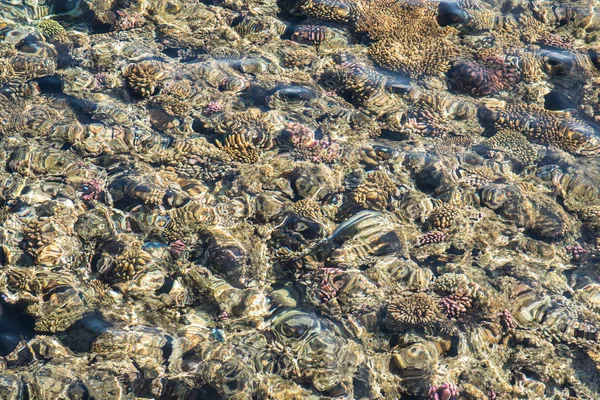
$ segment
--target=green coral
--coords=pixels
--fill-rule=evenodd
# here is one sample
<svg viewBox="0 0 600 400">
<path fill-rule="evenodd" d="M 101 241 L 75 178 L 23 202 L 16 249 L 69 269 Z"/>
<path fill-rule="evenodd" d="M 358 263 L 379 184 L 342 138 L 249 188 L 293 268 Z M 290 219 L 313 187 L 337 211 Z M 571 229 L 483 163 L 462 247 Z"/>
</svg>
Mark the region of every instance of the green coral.
<svg viewBox="0 0 600 400">
<path fill-rule="evenodd" d="M 67 32 L 64 27 L 54 20 L 50 19 L 47 19 L 40 22 L 37 26 L 44 36 L 49 40 L 54 40 L 60 42 L 67 42 Z"/>
</svg>

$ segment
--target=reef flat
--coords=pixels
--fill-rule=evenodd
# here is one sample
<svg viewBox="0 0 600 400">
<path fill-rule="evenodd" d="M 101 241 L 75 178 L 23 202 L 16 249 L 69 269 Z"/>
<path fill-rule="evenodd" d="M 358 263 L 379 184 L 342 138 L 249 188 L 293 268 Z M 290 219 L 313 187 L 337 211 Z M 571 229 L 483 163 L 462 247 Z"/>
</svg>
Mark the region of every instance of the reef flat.
<svg viewBox="0 0 600 400">
<path fill-rule="evenodd" d="M 208 399 L 361 399 L 493 400 L 498 399 L 600 399 L 600 8 L 596 1 L 494 0 L 10 0 L 0 5 L 0 399 Z"/>
</svg>

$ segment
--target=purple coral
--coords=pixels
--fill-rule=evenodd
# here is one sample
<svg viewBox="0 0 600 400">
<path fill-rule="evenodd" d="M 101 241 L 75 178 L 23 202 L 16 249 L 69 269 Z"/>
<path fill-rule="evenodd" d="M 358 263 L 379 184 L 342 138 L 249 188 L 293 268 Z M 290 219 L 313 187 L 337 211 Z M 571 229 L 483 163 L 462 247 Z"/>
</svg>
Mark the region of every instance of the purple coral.
<svg viewBox="0 0 600 400">
<path fill-rule="evenodd" d="M 439 386 L 433 386 L 429 389 L 428 396 L 428 400 L 457 400 L 459 393 L 459 387 L 451 383 L 445 383 Z"/>
<path fill-rule="evenodd" d="M 324 275 L 320 284 L 319 297 L 325 304 L 335 297 L 343 285 L 343 281 L 336 281 L 335 278 L 341 275 L 345 271 L 339 268 L 320 268 L 319 271 Z"/>
<path fill-rule="evenodd" d="M 500 318 L 506 327 L 507 330 L 509 331 L 513 330 L 517 328 L 517 326 L 511 313 L 508 309 L 504 309 L 499 315 Z"/>
<path fill-rule="evenodd" d="M 431 231 L 423 235 L 418 238 L 419 246 L 443 242 L 447 239 L 447 234 L 444 233 L 439 231 Z"/>
<path fill-rule="evenodd" d="M 170 244 L 170 249 L 174 254 L 174 255 L 178 257 L 179 256 L 187 249 L 187 245 L 182 241 L 178 240 Z"/>
<path fill-rule="evenodd" d="M 570 246 L 565 246 L 565 250 L 570 254 L 573 260 L 573 261 L 580 262 L 584 262 L 588 259 L 590 255 L 590 251 L 586 249 L 579 245 L 572 245 L 574 246 L 568 245 Z"/>
<path fill-rule="evenodd" d="M 440 304 L 444 307 L 447 315 L 451 318 L 457 318 L 468 311 L 473 305 L 473 301 L 472 297 L 468 294 L 466 290 L 460 290 L 456 293 L 451 295 L 443 298 L 440 300 Z"/>
<path fill-rule="evenodd" d="M 559 49 L 568 50 L 570 51 L 574 49 L 574 43 L 572 39 L 567 37 L 563 37 L 551 34 L 541 39 L 538 43 L 543 46 L 554 47 Z"/>
<path fill-rule="evenodd" d="M 286 129 L 289 133 L 294 147 L 294 151 L 293 153 L 297 158 L 310 160 L 314 162 L 318 162 L 333 163 L 339 154 L 339 147 L 337 144 L 330 141 L 315 139 L 314 132 L 309 128 L 301 124 L 294 123 L 286 125 Z"/>
<path fill-rule="evenodd" d="M 215 101 L 210 101 L 207 106 L 204 108 L 203 113 L 206 116 L 210 116 L 214 114 L 222 111 L 223 109 L 222 105 L 219 102 Z"/>
<path fill-rule="evenodd" d="M 145 24 L 145 18 L 140 14 L 136 12 L 130 11 L 124 11 L 120 10 L 116 12 L 114 26 L 115 30 L 121 31 L 124 30 L 128 30 L 140 27 Z"/>
<path fill-rule="evenodd" d="M 103 85 L 105 86 L 109 84 L 109 77 L 107 73 L 103 72 L 98 72 L 100 73 L 95 74 L 95 79 L 98 85 Z"/>
<path fill-rule="evenodd" d="M 92 179 L 82 186 L 82 190 L 85 192 L 81 196 L 84 201 L 99 200 L 103 190 L 101 182 L 97 179 Z"/>
<path fill-rule="evenodd" d="M 218 321 L 225 321 L 230 319 L 230 316 L 227 311 L 224 311 L 220 313 L 217 318 Z"/>
<path fill-rule="evenodd" d="M 455 89 L 474 96 L 486 96 L 498 93 L 500 91 L 508 89 L 515 84 L 519 82 L 521 78 L 517 68 L 508 63 L 501 57 L 487 59 L 485 64 L 471 61 L 462 61 L 456 62 L 448 72 L 448 79 L 452 84 Z"/>
</svg>

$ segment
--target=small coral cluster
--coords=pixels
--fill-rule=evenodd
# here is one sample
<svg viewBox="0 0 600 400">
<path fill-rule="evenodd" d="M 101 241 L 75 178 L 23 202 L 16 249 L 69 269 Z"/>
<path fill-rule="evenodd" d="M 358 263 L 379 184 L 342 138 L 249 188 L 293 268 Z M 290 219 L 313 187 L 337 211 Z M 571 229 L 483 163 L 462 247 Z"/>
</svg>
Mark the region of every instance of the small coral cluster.
<svg viewBox="0 0 600 400">
<path fill-rule="evenodd" d="M 286 126 L 286 131 L 290 134 L 293 147 L 293 154 L 297 159 L 308 160 L 315 162 L 333 163 L 339 155 L 339 146 L 335 143 L 321 139 L 321 140 L 315 139 L 315 133 L 307 127 L 300 124 L 290 124 Z"/>
<path fill-rule="evenodd" d="M 442 315 L 440 306 L 434 298 L 424 293 L 414 293 L 400 296 L 392 300 L 387 308 L 386 327 L 392 331 L 402 331 L 411 328 L 425 328 L 438 327 L 442 320 Z"/>
<path fill-rule="evenodd" d="M 510 88 L 520 81 L 520 75 L 515 66 L 512 66 L 502 59 L 495 59 L 490 62 L 483 64 L 475 62 L 471 62 L 459 61 L 454 63 L 448 72 L 447 76 L 453 87 L 462 92 L 475 96 L 488 96 Z"/>
<path fill-rule="evenodd" d="M 549 111 L 533 105 L 517 104 L 508 104 L 504 102 L 490 101 L 485 103 L 482 118 L 493 123 L 498 127 L 511 129 L 524 134 L 530 138 L 548 144 L 553 145 L 574 154 L 591 156 L 600 153 L 600 142 L 593 128 L 584 122 L 573 118 L 569 112 L 557 112 Z"/>
</svg>

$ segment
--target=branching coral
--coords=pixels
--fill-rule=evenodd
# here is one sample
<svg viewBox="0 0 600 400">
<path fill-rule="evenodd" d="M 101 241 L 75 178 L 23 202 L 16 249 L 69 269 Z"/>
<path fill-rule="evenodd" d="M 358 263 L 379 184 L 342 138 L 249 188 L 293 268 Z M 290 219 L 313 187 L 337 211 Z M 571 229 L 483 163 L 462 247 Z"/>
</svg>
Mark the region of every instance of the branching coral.
<svg viewBox="0 0 600 400">
<path fill-rule="evenodd" d="M 430 215 L 428 219 L 427 224 L 431 230 L 437 230 L 442 231 L 450 229 L 459 212 L 458 208 L 453 205 L 446 203 L 442 203 L 435 208 Z"/>
<path fill-rule="evenodd" d="M 443 232 L 437 231 L 434 231 L 426 233 L 418 238 L 418 242 L 419 246 L 444 242 L 447 238 L 447 234 Z"/>
<path fill-rule="evenodd" d="M 234 159 L 244 162 L 251 163 L 258 161 L 260 152 L 272 148 L 274 144 L 273 136 L 277 129 L 277 125 L 269 113 L 264 113 L 257 109 L 251 109 L 245 112 L 227 115 L 222 115 L 215 127 L 216 132 L 225 134 L 225 138 L 221 140 L 216 141 L 217 146 L 221 148 L 226 152 Z"/>
<path fill-rule="evenodd" d="M 397 297 L 391 301 L 387 309 L 387 316 L 385 323 L 388 329 L 397 332 L 410 328 L 427 327 L 435 327 L 440 323 L 442 316 L 440 305 L 435 298 L 423 293 L 411 293 Z"/>
<path fill-rule="evenodd" d="M 333 163 L 339 154 L 339 146 L 335 143 L 325 140 L 319 140 L 315 139 L 313 131 L 306 127 L 300 124 L 288 124 L 285 129 L 290 133 L 292 142 L 294 146 L 293 152 L 292 152 L 295 158 L 301 160 L 309 160 L 315 162 Z"/>
<path fill-rule="evenodd" d="M 457 31 L 452 27 L 440 27 L 436 18 L 436 11 L 424 2 L 381 0 L 367 3 L 361 10 L 355 22 L 355 30 L 359 33 L 364 33 L 374 42 L 369 49 L 369 53 L 373 60 L 386 69 L 407 73 L 414 77 L 428 74 L 437 75 L 445 73 L 449 67 L 450 61 L 458 55 L 458 48 L 447 38 Z"/>
<path fill-rule="evenodd" d="M 407 134 L 416 134 L 425 136 L 440 137 L 446 137 L 449 135 L 461 133 L 464 128 L 464 123 L 456 120 L 462 120 L 474 117 L 477 109 L 469 104 L 448 96 L 437 93 L 414 94 L 414 105 L 405 112 L 392 113 L 388 115 L 387 122 L 389 128 Z"/>
<path fill-rule="evenodd" d="M 440 276 L 436 281 L 434 285 L 434 289 L 447 295 L 440 300 L 440 303 L 449 318 L 458 318 L 473 307 L 478 293 L 479 288 L 477 284 L 470 282 L 466 275 L 454 273 L 448 273 Z"/>
<path fill-rule="evenodd" d="M 481 116 L 484 121 L 492 122 L 499 127 L 510 128 L 522 133 L 532 139 L 545 143 L 550 144 L 577 155 L 593 156 L 600 153 L 600 141 L 596 135 L 593 128 L 583 122 L 573 118 L 569 112 L 561 112 L 549 111 L 533 105 L 519 104 L 508 104 L 501 101 L 492 100 L 484 102 Z"/>
</svg>

